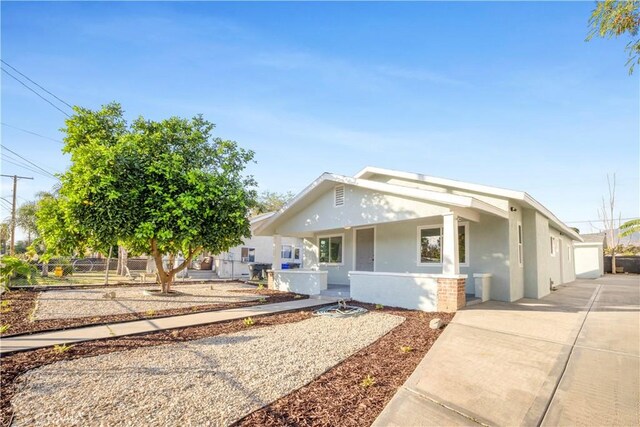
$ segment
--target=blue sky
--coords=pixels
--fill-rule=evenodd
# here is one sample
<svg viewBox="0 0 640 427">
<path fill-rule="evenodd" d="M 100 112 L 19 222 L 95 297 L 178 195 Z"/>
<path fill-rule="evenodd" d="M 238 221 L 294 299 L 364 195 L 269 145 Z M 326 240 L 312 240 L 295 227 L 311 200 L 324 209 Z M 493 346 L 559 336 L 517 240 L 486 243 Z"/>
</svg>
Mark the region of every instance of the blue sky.
<svg viewBox="0 0 640 427">
<path fill-rule="evenodd" d="M 352 175 L 367 164 L 527 191 L 565 221 L 593 220 L 606 187 L 606 173 L 618 173 L 618 205 L 623 217 L 639 216 L 639 78 L 626 73 L 625 39 L 584 41 L 592 2 L 536 3 L 85 3 L 2 3 L 2 58 L 69 103 L 95 108 L 114 100 L 121 103 L 130 118 L 140 115 L 155 119 L 175 115 L 188 117 L 200 113 L 217 125 L 217 135 L 256 151 L 257 164 L 250 168 L 263 190 L 298 192 L 324 171 Z M 64 116 L 2 73 L 2 122 L 60 140 Z M 2 143 L 46 169 L 61 172 L 68 164 L 59 144 L 2 125 Z M 31 198 L 36 191 L 50 188 L 54 181 L 9 164 L 3 151 L 2 173 L 35 176 L 35 181 L 20 181 L 19 201 Z M 10 198 L 9 179 L 3 178 L 2 197 Z M 586 231 L 590 224 L 573 224 Z M 2 218 L 8 214 L 2 201 Z"/>
</svg>

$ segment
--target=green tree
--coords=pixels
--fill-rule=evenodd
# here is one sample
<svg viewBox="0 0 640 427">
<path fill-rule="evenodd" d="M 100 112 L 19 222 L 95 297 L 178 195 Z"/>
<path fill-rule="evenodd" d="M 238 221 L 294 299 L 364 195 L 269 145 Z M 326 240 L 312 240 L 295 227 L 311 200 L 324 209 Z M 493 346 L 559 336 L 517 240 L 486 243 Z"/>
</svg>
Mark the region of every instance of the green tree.
<svg viewBox="0 0 640 427">
<path fill-rule="evenodd" d="M 640 218 L 636 218 L 638 219 L 633 219 L 628 221 L 619 226 L 620 236 L 623 237 L 628 236 L 634 233 L 636 233 L 640 232 Z"/>
<path fill-rule="evenodd" d="M 32 237 L 36 238 L 38 234 L 36 221 L 37 201 L 28 201 L 19 206 L 16 212 L 16 225 L 22 229 L 23 231 L 27 233 L 27 244 L 30 245 L 32 241 Z"/>
<path fill-rule="evenodd" d="M 640 2 L 636 0 L 607 0 L 597 2 L 596 8 L 592 12 L 589 22 L 590 27 L 590 31 L 587 37 L 587 42 L 595 37 L 609 38 L 627 35 L 632 39 L 626 45 L 625 50 L 628 51 L 629 57 L 627 64 L 629 68 L 629 74 L 632 74 L 636 64 L 640 64 L 640 40 L 637 36 L 640 25 Z"/>
<path fill-rule="evenodd" d="M 194 256 L 204 250 L 217 254 L 241 243 L 243 238 L 250 237 L 248 214 L 255 201 L 254 179 L 243 174 L 246 164 L 252 160 L 254 153 L 238 147 L 237 143 L 212 137 L 214 125 L 199 116 L 189 119 L 174 117 L 159 121 L 145 120 L 142 116 L 128 125 L 119 104 L 112 103 L 97 111 L 76 107 L 74 116 L 66 120 L 64 152 L 71 155 L 71 166 L 61 177 L 60 197 L 51 202 L 49 207 L 61 224 L 59 228 L 42 227 L 47 246 L 61 250 L 70 250 L 66 242 L 75 242 L 102 251 L 121 243 L 134 253 L 148 253 L 154 258 L 163 294 L 169 292 L 175 276 L 189 264 Z M 42 222 L 53 222 L 42 213 L 38 216 Z M 163 255 L 168 257 L 167 267 L 163 265 Z"/>
<path fill-rule="evenodd" d="M 270 212 L 274 212 L 279 210 L 281 208 L 290 200 L 295 196 L 292 192 L 282 193 L 272 192 L 268 191 L 264 191 L 257 197 L 256 205 L 253 210 L 252 213 L 254 216 Z"/>
<path fill-rule="evenodd" d="M 4 221 L 0 223 L 0 245 L 1 253 L 4 254 L 6 253 L 7 243 L 10 237 L 10 223 L 6 221 Z"/>
</svg>

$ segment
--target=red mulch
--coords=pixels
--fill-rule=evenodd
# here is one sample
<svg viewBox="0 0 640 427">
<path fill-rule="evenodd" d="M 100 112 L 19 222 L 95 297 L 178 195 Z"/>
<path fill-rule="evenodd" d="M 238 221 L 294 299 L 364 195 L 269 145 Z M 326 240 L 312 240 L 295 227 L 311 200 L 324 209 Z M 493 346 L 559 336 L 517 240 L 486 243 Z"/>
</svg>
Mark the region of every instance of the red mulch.
<svg viewBox="0 0 640 427">
<path fill-rule="evenodd" d="M 440 316 L 447 324 L 454 315 L 442 313 L 428 313 L 392 308 L 377 309 L 371 304 L 352 303 L 372 310 L 405 317 L 406 321 L 371 345 L 348 358 L 305 386 L 240 420 L 236 426 L 370 426 L 397 390 L 413 371 L 442 331 L 432 330 L 428 325 L 431 319 Z M 10 401 L 15 392 L 15 381 L 18 376 L 28 371 L 54 362 L 137 348 L 191 340 L 235 332 L 246 328 L 240 319 L 226 322 L 135 336 L 117 338 L 77 344 L 65 353 L 56 353 L 52 348 L 42 349 L 5 356 L 1 360 L 2 367 L 0 411 L 2 425 L 10 425 L 13 414 Z M 276 314 L 257 318 L 255 328 L 299 321 L 309 318 L 313 308 L 296 312 Z M 369 374 L 376 382 L 371 386 L 366 388 L 361 385 L 362 381 Z M 401 346 L 411 347 L 412 351 L 402 352 Z"/>
<path fill-rule="evenodd" d="M 244 418 L 234 425 L 241 426 L 370 426 L 398 389 L 411 374 L 442 331 L 429 329 L 429 321 L 439 316 L 447 324 L 454 314 L 438 313 L 428 313 L 388 308 L 376 310 L 374 306 L 367 304 L 357 304 L 373 310 L 405 317 L 407 320 L 376 342 L 340 363 L 307 385 Z M 372 376 L 376 383 L 369 387 L 362 387 L 362 381 L 368 375 Z M 409 346 L 413 351 L 405 352 L 401 351 L 401 346 Z"/>
<path fill-rule="evenodd" d="M 40 291 L 32 290 L 15 290 L 7 292 L 2 295 L 2 300 L 11 301 L 9 306 L 0 308 L 0 325 L 11 325 L 8 331 L 0 335 L 4 337 L 15 335 L 55 330 L 60 330 L 83 326 L 147 319 L 209 311 L 216 311 L 264 304 L 258 301 L 237 302 L 221 304 L 212 304 L 163 310 L 158 310 L 152 315 L 142 312 L 90 317 L 59 319 L 51 319 L 31 321 L 30 317 L 34 309 L 37 297 Z M 274 290 L 256 288 L 236 291 L 235 292 L 258 294 L 267 297 L 265 303 L 275 303 L 307 298 L 307 296 L 301 295 L 297 297 L 295 293 L 282 292 Z"/>
</svg>

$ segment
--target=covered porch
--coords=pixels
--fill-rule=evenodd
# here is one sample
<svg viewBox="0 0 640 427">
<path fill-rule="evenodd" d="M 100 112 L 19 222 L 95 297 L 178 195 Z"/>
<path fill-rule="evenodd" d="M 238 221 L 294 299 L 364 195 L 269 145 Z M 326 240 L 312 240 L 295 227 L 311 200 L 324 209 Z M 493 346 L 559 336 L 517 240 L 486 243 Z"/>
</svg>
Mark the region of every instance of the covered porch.
<svg viewBox="0 0 640 427">
<path fill-rule="evenodd" d="M 362 185 L 329 187 L 327 192 L 305 207 L 300 200 L 287 207 L 261 228 L 258 233 L 273 233 L 273 270 L 270 275 L 270 286 L 276 289 L 314 295 L 324 295 L 351 298 L 359 301 L 426 311 L 455 311 L 466 305 L 468 297 L 478 301 L 488 299 L 492 271 L 487 268 L 491 261 L 484 260 L 470 239 L 471 234 L 479 240 L 474 244 L 480 249 L 479 241 L 487 241 L 496 228 L 507 229 L 508 215 L 506 211 L 471 197 L 406 188 L 393 190 L 409 193 L 392 195 L 373 193 Z M 302 267 L 291 271 L 281 268 L 281 243 L 284 236 L 303 238 Z M 350 206 L 335 204 L 337 190 L 341 197 L 352 202 Z"/>
</svg>

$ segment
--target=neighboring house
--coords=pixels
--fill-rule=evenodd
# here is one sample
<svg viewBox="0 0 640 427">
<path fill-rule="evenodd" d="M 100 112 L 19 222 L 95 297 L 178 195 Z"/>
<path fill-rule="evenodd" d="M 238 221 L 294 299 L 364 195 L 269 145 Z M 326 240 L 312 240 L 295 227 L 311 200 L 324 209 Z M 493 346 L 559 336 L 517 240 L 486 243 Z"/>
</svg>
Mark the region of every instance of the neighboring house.
<svg viewBox="0 0 640 427">
<path fill-rule="evenodd" d="M 600 278 L 604 273 L 604 250 L 607 246 L 605 233 L 594 233 L 592 234 L 581 234 L 583 242 L 576 242 L 574 245 L 575 271 L 577 278 L 586 279 Z"/>
<path fill-rule="evenodd" d="M 254 236 L 244 240 L 243 244 L 232 248 L 228 252 L 224 252 L 214 257 L 214 269 L 219 278 L 249 278 L 249 265 L 253 263 L 264 264 L 272 264 L 274 259 L 274 240 L 272 236 Z M 302 259 L 302 239 L 292 237 L 281 240 L 280 259 L 280 268 L 282 268 L 282 264 L 287 264 L 287 267 L 300 266 Z M 254 229 L 264 221 L 274 215 L 274 213 L 266 213 L 251 219 L 252 234 Z"/>
<path fill-rule="evenodd" d="M 261 222 L 255 229 L 256 236 L 274 236 L 274 262 L 279 265 L 279 248 L 285 236 L 303 239 L 303 269 L 290 271 L 276 269 L 270 279 L 275 288 L 317 295 L 338 284 L 348 290 L 352 298 L 362 301 L 429 311 L 453 311 L 465 305 L 465 294 L 474 294 L 495 300 L 514 301 L 524 297 L 539 298 L 549 294 L 551 286 L 574 281 L 573 244 L 582 240 L 578 234 L 525 192 L 515 191 L 397 171 L 368 167 L 352 177 L 325 173 L 307 187 L 278 212 Z"/>
</svg>

